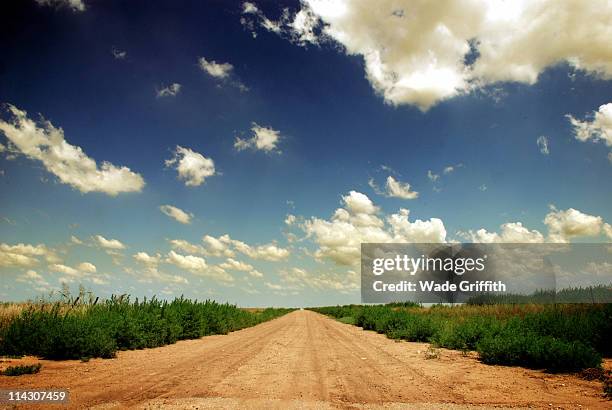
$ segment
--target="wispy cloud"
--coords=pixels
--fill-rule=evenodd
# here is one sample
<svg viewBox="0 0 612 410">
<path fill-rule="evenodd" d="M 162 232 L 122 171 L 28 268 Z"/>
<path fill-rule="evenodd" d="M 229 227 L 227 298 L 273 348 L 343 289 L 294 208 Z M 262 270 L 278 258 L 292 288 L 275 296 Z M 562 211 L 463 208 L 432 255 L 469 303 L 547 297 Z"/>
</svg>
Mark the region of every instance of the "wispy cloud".
<svg viewBox="0 0 612 410">
<path fill-rule="evenodd" d="M 167 97 L 174 97 L 178 95 L 182 88 L 181 84 L 177 83 L 173 83 L 169 85 L 156 90 L 156 94 L 158 98 Z"/>
<path fill-rule="evenodd" d="M 193 217 L 193 214 L 186 212 L 181 209 L 171 205 L 163 205 L 159 207 L 161 212 L 177 221 L 182 224 L 190 224 Z"/>
<path fill-rule="evenodd" d="M 222 82 L 233 86 L 244 92 L 248 91 L 249 89 L 245 84 L 240 81 L 234 73 L 234 66 L 229 63 L 222 63 L 212 60 L 210 61 L 203 57 L 198 58 L 198 65 L 201 70 L 213 78 L 222 81 Z"/>
<path fill-rule="evenodd" d="M 550 154 L 548 137 L 547 137 L 543 135 L 537 138 L 536 143 L 538 147 L 538 148 L 543 155 L 548 155 Z"/>
</svg>

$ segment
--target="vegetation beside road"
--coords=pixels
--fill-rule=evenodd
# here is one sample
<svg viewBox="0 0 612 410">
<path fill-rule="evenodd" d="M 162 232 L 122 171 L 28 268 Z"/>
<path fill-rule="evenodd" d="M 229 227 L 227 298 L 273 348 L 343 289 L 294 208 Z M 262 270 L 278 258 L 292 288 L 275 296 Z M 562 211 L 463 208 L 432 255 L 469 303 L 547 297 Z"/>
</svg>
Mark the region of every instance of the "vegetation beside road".
<svg viewBox="0 0 612 410">
<path fill-rule="evenodd" d="M 577 371 L 587 368 L 601 367 L 602 357 L 611 357 L 612 350 L 612 304 L 572 305 L 490 305 L 434 306 L 427 309 L 413 303 L 383 305 L 354 305 L 316 308 L 312 310 L 385 335 L 391 338 L 410 341 L 429 342 L 437 346 L 452 349 L 477 351 L 482 361 L 489 364 L 516 365 L 556 372 Z"/>
<path fill-rule="evenodd" d="M 31 355 L 49 359 L 87 359 L 93 357 L 111 358 L 120 350 L 138 349 L 162 346 L 186 339 L 193 339 L 215 334 L 224 334 L 261 323 L 287 313 L 292 309 L 276 309 L 270 308 L 259 311 L 248 311 L 229 304 L 222 304 L 209 300 L 202 302 L 179 298 L 169 302 L 155 299 L 131 301 L 126 295 L 102 301 L 79 303 L 79 298 L 71 302 L 37 303 L 20 306 L 18 313 L 11 316 L 5 316 L 0 329 L 0 355 Z"/>
</svg>

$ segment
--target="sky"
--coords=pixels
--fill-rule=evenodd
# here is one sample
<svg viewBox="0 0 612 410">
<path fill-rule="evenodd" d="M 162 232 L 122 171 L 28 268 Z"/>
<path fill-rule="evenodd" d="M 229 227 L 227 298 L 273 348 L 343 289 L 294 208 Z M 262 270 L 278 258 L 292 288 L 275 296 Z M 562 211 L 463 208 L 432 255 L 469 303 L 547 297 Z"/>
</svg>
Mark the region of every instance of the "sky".
<svg viewBox="0 0 612 410">
<path fill-rule="evenodd" d="M 0 6 L 0 300 L 17 301 L 49 295 L 66 284 L 74 291 L 80 284 L 100 297 L 126 293 L 136 296 L 210 298 L 243 306 L 302 306 L 359 302 L 360 243 L 375 242 L 612 242 L 612 25 L 612 8 L 609 2 L 468 0 L 432 2 L 339 0 L 269 1 L 174 1 L 14 0 Z"/>
</svg>

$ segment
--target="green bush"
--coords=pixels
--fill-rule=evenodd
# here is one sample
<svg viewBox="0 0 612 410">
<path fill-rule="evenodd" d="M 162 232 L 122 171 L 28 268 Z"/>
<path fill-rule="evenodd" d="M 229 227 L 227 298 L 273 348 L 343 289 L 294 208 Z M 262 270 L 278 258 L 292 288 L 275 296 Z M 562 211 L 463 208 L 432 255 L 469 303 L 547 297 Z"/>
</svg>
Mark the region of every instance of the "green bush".
<svg viewBox="0 0 612 410">
<path fill-rule="evenodd" d="M 442 347 L 459 350 L 475 350 L 478 341 L 485 337 L 498 331 L 500 327 L 500 322 L 495 318 L 483 316 L 468 317 L 464 320 L 447 320 L 442 323 L 438 331 L 434 336 L 432 341 Z"/>
<path fill-rule="evenodd" d="M 567 342 L 548 336 L 539 336 L 535 334 L 525 334 L 505 333 L 500 335 L 485 337 L 478 343 L 477 350 L 483 362 L 490 364 L 519 365 L 532 368 L 541 368 L 551 372 L 576 371 L 586 368 L 601 366 L 601 356 L 592 348 L 579 341 Z"/>
<path fill-rule="evenodd" d="M 267 309 L 258 313 L 252 313 L 228 304 L 220 304 L 213 301 L 198 302 L 180 298 L 170 302 L 155 299 L 130 302 L 128 298 L 113 298 L 103 303 L 90 306 L 84 309 L 75 309 L 62 312 L 59 303 L 49 309 L 38 307 L 32 307 L 10 321 L 6 327 L 0 330 L 0 354 L 9 355 L 33 355 L 50 359 L 75 359 L 95 357 L 109 358 L 114 356 L 117 350 L 139 349 L 161 346 L 185 339 L 191 339 L 213 334 L 223 334 L 257 324 L 289 312 L 289 309 Z"/>
<path fill-rule="evenodd" d="M 612 355 L 612 308 L 611 304 L 593 305 L 540 305 L 448 306 L 440 305 L 424 308 L 411 304 L 391 304 L 387 305 L 354 305 L 316 308 L 315 311 L 338 318 L 351 317 L 357 326 L 384 334 L 391 338 L 410 341 L 431 342 L 440 347 L 465 351 L 477 350 L 483 362 L 492 364 L 515 365 L 545 369 L 552 372 L 571 371 L 601 366 L 601 357 Z"/>
</svg>

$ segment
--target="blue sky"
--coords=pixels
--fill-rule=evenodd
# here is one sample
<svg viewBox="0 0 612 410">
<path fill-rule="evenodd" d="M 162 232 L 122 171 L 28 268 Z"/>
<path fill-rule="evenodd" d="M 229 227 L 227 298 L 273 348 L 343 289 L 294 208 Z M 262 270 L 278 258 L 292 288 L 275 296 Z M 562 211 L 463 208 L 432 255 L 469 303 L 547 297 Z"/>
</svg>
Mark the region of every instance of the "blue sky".
<svg viewBox="0 0 612 410">
<path fill-rule="evenodd" d="M 377 13 L 365 13 L 358 2 L 340 2 L 341 14 L 319 2 L 148 2 L 35 0 L 0 5 L 0 103 L 4 104 L 0 118 L 0 299 L 23 300 L 57 289 L 63 281 L 74 288 L 80 283 L 100 296 L 121 293 L 212 298 L 242 305 L 307 305 L 358 302 L 358 242 L 381 241 L 606 241 L 612 239 L 612 46 L 597 38 L 605 37 L 605 28 L 583 17 L 594 13 L 604 18 L 612 13 L 607 2 L 594 2 L 582 10 L 566 10 L 575 17 L 564 23 L 569 31 L 577 25 L 588 33 L 538 51 L 537 47 L 548 38 L 551 24 L 545 15 L 528 35 L 516 30 L 531 21 L 534 6 L 525 5 L 512 21 L 483 20 L 479 33 L 462 33 L 457 21 L 470 21 L 493 7 L 487 1 L 457 11 L 424 10 L 408 5 L 400 12 L 382 2 Z M 41 118 L 62 130 L 63 141 L 82 150 L 78 161 L 28 151 L 16 141 L 32 141 L 26 123 L 35 125 L 36 135 L 49 135 Z M 84 157 L 96 161 L 99 172 L 105 160 L 129 177 L 91 187 L 91 175 L 101 175 L 78 166 Z M 160 211 L 160 206 L 169 205 L 187 214 L 182 223 Z M 475 35 L 480 48 L 475 63 L 463 63 Z M 438 12 L 441 20 L 428 32 L 425 11 Z M 201 238 L 227 235 L 222 251 Z M 454 37 L 441 42 L 438 36 L 442 24 Z M 513 42 L 522 47 L 516 62 L 515 53 L 503 51 Z M 181 146 L 188 154 L 167 165 Z M 205 173 L 203 181 L 195 181 L 188 171 Z M 420 43 L 402 39 L 404 28 Z M 184 157 L 185 175 L 176 167 Z M 515 33 L 500 44 L 499 35 Z M 387 186 L 389 176 L 399 189 Z"/>
</svg>

